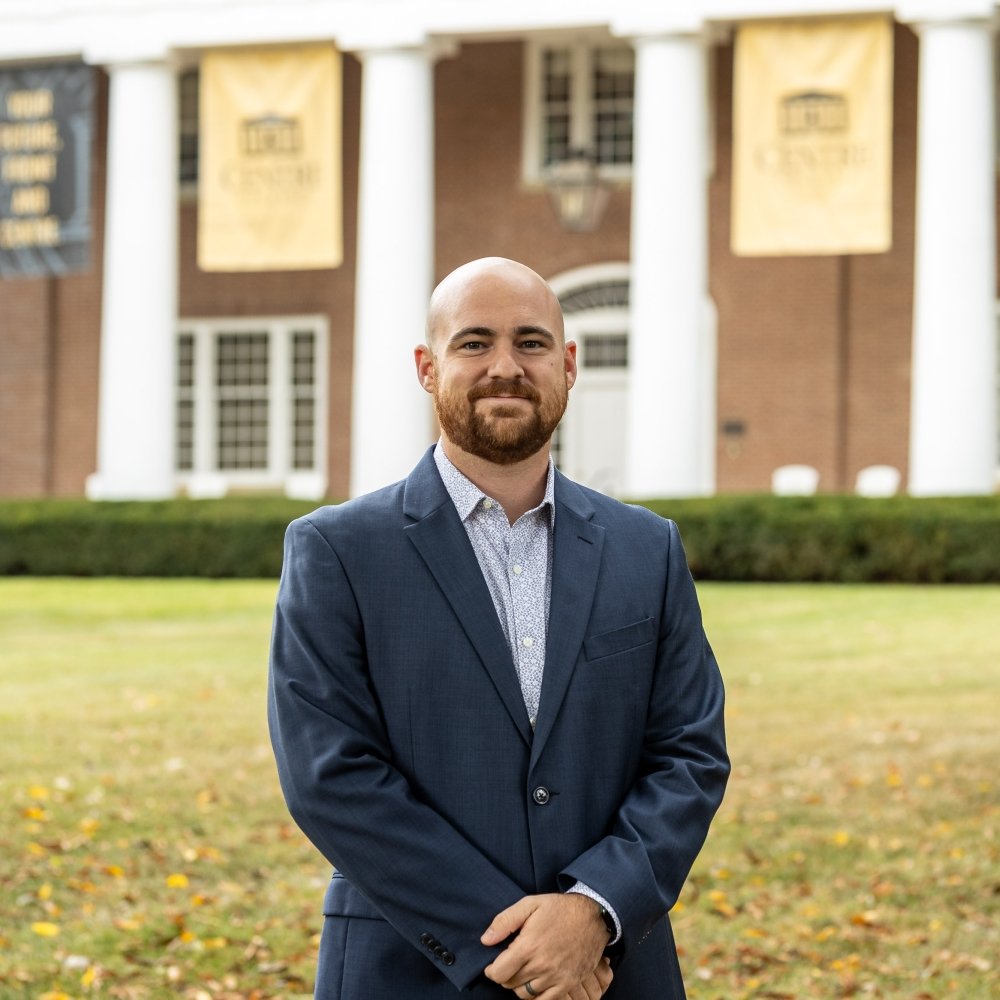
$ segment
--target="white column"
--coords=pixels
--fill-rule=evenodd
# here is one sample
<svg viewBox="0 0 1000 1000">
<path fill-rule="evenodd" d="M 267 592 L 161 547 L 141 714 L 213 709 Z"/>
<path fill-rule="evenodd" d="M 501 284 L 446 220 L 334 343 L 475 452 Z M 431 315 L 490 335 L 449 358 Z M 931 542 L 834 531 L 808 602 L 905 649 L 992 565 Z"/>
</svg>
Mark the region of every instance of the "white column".
<svg viewBox="0 0 1000 1000">
<path fill-rule="evenodd" d="M 909 476 L 909 492 L 918 496 L 993 493 L 997 471 L 997 365 L 995 231 L 995 153 L 991 30 L 986 20 L 961 22 L 926 21 L 920 25 L 916 239 Z"/>
<path fill-rule="evenodd" d="M 424 340 L 424 324 L 434 265 L 433 82 L 431 57 L 421 48 L 367 51 L 363 53 L 355 336 L 351 441 L 351 495 L 363 494 L 406 476 L 433 438 L 429 399 L 417 382 L 412 349 Z"/>
<path fill-rule="evenodd" d="M 636 38 L 634 155 L 632 173 L 631 260 L 632 265 L 626 491 L 632 497 L 704 495 L 714 489 L 714 405 L 708 428 L 705 386 L 714 384 L 714 356 L 706 328 L 708 214 L 707 207 L 707 155 L 708 101 L 704 42 L 698 33 Z"/>
<path fill-rule="evenodd" d="M 177 221 L 176 82 L 173 70 L 164 63 L 137 63 L 108 66 L 110 81 L 107 161 L 106 207 L 98 430 L 98 470 L 87 481 L 87 495 L 93 499 L 159 499 L 175 494 L 175 408 L 177 289 Z"/>
</svg>

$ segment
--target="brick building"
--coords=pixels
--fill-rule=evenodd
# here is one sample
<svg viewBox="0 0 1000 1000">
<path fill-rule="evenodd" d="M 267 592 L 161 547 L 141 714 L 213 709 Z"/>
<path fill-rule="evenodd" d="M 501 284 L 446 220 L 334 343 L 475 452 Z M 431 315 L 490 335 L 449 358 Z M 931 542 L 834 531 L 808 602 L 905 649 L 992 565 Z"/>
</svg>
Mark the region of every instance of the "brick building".
<svg viewBox="0 0 1000 1000">
<path fill-rule="evenodd" d="M 991 0 L 693 0 L 686 4 L 591 0 L 562 4 L 433 0 L 204 0 L 196 4 L 138 0 L 10 0 L 0 10 L 0 70 L 74 58 L 96 68 L 90 184 L 90 265 L 67 275 L 0 275 L 0 495 L 116 498 L 274 490 L 313 497 L 355 495 L 405 474 L 435 433 L 428 399 L 415 383 L 410 348 L 422 339 L 423 309 L 433 283 L 466 259 L 495 254 L 523 260 L 549 280 L 563 301 L 568 331 L 580 344 L 581 374 L 558 438 L 559 462 L 570 475 L 622 496 L 770 490 L 775 468 L 800 463 L 818 469 L 820 490 L 853 490 L 864 467 L 891 465 L 914 494 L 992 492 L 998 467 L 995 89 Z M 892 249 L 856 255 L 736 256 L 731 248 L 734 32 L 742 22 L 872 13 L 893 16 Z M 198 64 L 207 49 L 330 41 L 343 53 L 342 146 L 344 263 L 331 269 L 210 274 L 197 266 Z M 579 146 L 595 157 L 608 202 L 590 231 L 570 230 L 556 214 L 547 185 L 550 168 Z"/>
</svg>

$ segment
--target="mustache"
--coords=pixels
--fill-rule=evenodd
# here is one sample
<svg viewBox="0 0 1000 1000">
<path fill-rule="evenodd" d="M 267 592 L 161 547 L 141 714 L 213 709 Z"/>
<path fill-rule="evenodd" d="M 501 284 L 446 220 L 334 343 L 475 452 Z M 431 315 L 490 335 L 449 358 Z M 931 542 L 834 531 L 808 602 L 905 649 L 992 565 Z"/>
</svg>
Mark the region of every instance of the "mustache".
<svg viewBox="0 0 1000 1000">
<path fill-rule="evenodd" d="M 507 396 L 523 398 L 533 402 L 538 402 L 540 398 L 538 391 L 529 384 L 514 380 L 494 380 L 489 382 L 474 386 L 468 391 L 467 396 L 470 403 L 482 398 L 502 394 Z"/>
</svg>

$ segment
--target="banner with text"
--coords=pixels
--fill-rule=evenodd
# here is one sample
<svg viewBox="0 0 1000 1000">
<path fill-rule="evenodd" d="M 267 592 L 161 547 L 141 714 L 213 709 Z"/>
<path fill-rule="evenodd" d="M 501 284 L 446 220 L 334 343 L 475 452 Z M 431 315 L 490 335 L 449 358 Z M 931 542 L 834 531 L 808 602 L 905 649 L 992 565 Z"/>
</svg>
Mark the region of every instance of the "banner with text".
<svg viewBox="0 0 1000 1000">
<path fill-rule="evenodd" d="M 342 260 L 341 147 L 341 54 L 330 45 L 312 45 L 303 47 L 206 53 L 201 62 L 198 264 L 205 271 L 289 270 L 338 267 Z"/>
<path fill-rule="evenodd" d="M 94 70 L 80 63 L 55 63 L 0 69 L 0 277 L 27 276 L 59 276 L 88 268 L 91 232 L 90 199 L 93 120 Z"/>
<path fill-rule="evenodd" d="M 735 48 L 732 222 L 732 251 L 740 255 L 811 255 L 885 252 L 891 247 L 892 133 L 892 76 L 893 26 L 887 17 L 801 22 L 765 22 L 740 26 Z"/>
</svg>

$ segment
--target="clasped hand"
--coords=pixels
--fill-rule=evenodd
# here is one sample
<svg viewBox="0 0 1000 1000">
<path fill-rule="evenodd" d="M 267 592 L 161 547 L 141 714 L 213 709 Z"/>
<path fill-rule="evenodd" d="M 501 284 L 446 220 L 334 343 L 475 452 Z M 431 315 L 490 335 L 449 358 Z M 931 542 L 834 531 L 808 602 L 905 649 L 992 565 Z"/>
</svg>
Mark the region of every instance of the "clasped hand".
<svg viewBox="0 0 1000 1000">
<path fill-rule="evenodd" d="M 528 1000 L 533 996 L 545 1000 L 599 1000 L 610 984 L 613 975 L 608 960 L 602 956 L 608 941 L 607 931 L 594 900 L 578 893 L 553 893 L 525 897 L 495 916 L 481 938 L 483 945 L 497 945 L 512 935 L 516 935 L 508 945 L 484 971 L 488 978 L 513 991 L 522 1000 Z M 531 983 L 530 993 L 524 986 Z"/>
</svg>

